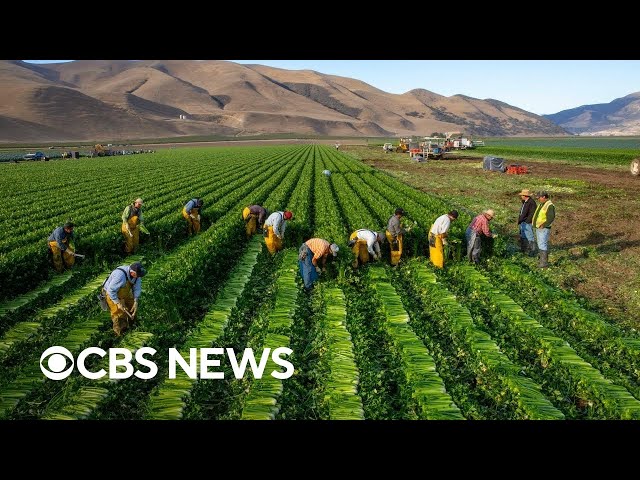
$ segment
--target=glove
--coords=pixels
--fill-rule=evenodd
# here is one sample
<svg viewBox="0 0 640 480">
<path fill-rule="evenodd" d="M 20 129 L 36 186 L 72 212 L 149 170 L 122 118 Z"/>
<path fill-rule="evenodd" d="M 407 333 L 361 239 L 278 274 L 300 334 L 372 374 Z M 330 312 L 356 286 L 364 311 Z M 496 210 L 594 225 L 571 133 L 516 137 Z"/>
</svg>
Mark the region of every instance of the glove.
<svg viewBox="0 0 640 480">
<path fill-rule="evenodd" d="M 197 218 L 197 220 L 200 221 L 201 219 L 201 217 L 198 213 Z"/>
<path fill-rule="evenodd" d="M 323 267 L 322 270 L 322 272 L 326 272 L 326 267 Z"/>
<path fill-rule="evenodd" d="M 316 266 L 315 269 L 318 275 L 320 275 L 322 271 L 320 267 Z"/>
<path fill-rule="evenodd" d="M 124 224 L 126 225 L 126 229 L 130 237 L 133 237 L 133 235 L 128 224 Z"/>
<path fill-rule="evenodd" d="M 492 236 L 492 238 L 497 238 L 498 236 L 498 234 L 497 233 L 493 233 Z"/>
<path fill-rule="evenodd" d="M 449 245 L 448 244 L 447 240 L 443 238 L 442 241 L 443 246 Z"/>
<path fill-rule="evenodd" d="M 132 316 L 136 316 L 135 315 L 137 311 L 138 305 L 138 301 L 137 298 L 134 302 L 131 312 Z"/>
<path fill-rule="evenodd" d="M 374 260 L 378 260 L 378 258 L 379 258 L 377 254 L 374 254 L 373 256 Z"/>
<path fill-rule="evenodd" d="M 122 303 L 118 303 L 117 305 L 117 309 L 123 312 L 125 311 L 124 305 Z"/>
</svg>

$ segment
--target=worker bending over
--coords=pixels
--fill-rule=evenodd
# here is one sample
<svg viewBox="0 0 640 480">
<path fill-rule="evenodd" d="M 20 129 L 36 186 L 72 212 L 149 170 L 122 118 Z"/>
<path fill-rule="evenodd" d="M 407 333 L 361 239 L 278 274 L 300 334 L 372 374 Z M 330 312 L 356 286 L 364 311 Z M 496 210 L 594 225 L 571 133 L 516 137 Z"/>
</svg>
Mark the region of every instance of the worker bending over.
<svg viewBox="0 0 640 480">
<path fill-rule="evenodd" d="M 276 211 L 270 215 L 264 223 L 264 227 L 267 229 L 265 233 L 265 242 L 270 253 L 274 254 L 275 253 L 283 248 L 283 242 L 287 221 L 292 219 L 293 215 L 291 211 Z"/>
<path fill-rule="evenodd" d="M 451 222 L 458 218 L 458 213 L 455 209 L 448 213 L 444 214 L 437 218 L 431 227 L 428 235 L 430 259 L 434 266 L 442 269 L 444 265 L 444 246 L 447 245 L 447 237 Z"/>
<path fill-rule="evenodd" d="M 126 206 L 122 215 L 122 227 L 121 229 L 125 239 L 124 249 L 125 253 L 130 254 L 136 252 L 139 242 L 139 231 L 143 224 L 143 218 L 141 210 L 143 203 L 142 198 L 137 198 L 133 203 Z"/>
<path fill-rule="evenodd" d="M 183 208 L 182 215 L 186 219 L 188 227 L 188 235 L 197 234 L 200 232 L 201 226 L 201 219 L 200 210 L 204 204 L 203 200 L 198 198 L 194 198 L 189 201 Z"/>
<path fill-rule="evenodd" d="M 308 291 L 312 288 L 314 282 L 317 280 L 320 273 L 325 271 L 327 259 L 330 253 L 335 258 L 340 248 L 335 243 L 331 244 L 326 240 L 319 238 L 312 238 L 303 243 L 299 249 L 299 254 L 298 261 L 301 276 L 304 282 L 305 289 Z"/>
<path fill-rule="evenodd" d="M 374 260 L 378 260 L 381 256 L 380 249 L 380 244 L 385 241 L 385 235 L 381 232 L 377 232 L 366 229 L 359 229 L 352 233 L 349 240 L 348 246 L 351 247 L 355 255 L 355 259 L 352 266 L 356 268 L 361 264 L 368 263 L 370 255 L 373 256 Z"/>
<path fill-rule="evenodd" d="M 467 242 L 467 256 L 470 262 L 475 263 L 479 263 L 481 251 L 482 251 L 482 236 L 489 238 L 494 238 L 498 235 L 490 231 L 489 222 L 494 218 L 495 214 L 492 209 L 488 209 L 474 218 L 466 230 L 465 234 Z"/>
<path fill-rule="evenodd" d="M 70 268 L 74 265 L 75 261 L 73 241 L 74 237 L 73 231 L 74 229 L 74 224 L 70 222 L 66 222 L 64 225 L 55 229 L 48 238 L 48 247 L 52 255 L 53 266 L 57 272 L 63 272 L 65 267 Z"/>
<path fill-rule="evenodd" d="M 246 224 L 246 232 L 248 237 L 249 237 L 256 233 L 257 229 L 262 230 L 264 229 L 264 224 L 268 214 L 267 210 L 263 207 L 259 205 L 250 205 L 252 206 L 245 207 L 242 213 L 242 217 Z"/>
<path fill-rule="evenodd" d="M 141 288 L 142 278 L 146 273 L 140 262 L 135 262 L 130 265 L 123 265 L 113 270 L 103 285 L 102 293 L 106 300 L 110 310 L 113 327 L 116 336 L 120 336 L 124 331 L 130 327 L 134 320 L 138 306 L 138 302 L 141 292 Z"/>
<path fill-rule="evenodd" d="M 406 212 L 401 208 L 397 208 L 394 215 L 389 218 L 386 233 L 386 238 L 389 243 L 390 249 L 390 259 L 392 265 L 396 265 L 399 263 L 402 252 L 403 236 L 406 231 L 401 226 L 400 221 Z"/>
</svg>

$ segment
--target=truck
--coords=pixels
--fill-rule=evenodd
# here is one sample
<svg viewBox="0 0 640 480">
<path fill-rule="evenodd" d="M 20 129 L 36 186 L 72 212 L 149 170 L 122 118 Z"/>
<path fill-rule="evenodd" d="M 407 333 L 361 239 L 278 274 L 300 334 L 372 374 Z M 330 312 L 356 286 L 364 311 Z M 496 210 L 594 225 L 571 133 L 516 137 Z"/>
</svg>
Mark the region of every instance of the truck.
<svg viewBox="0 0 640 480">
<path fill-rule="evenodd" d="M 476 148 L 471 137 L 465 137 L 462 132 L 446 132 L 445 149 L 446 151 L 455 150 L 460 150 L 471 149 Z"/>
</svg>

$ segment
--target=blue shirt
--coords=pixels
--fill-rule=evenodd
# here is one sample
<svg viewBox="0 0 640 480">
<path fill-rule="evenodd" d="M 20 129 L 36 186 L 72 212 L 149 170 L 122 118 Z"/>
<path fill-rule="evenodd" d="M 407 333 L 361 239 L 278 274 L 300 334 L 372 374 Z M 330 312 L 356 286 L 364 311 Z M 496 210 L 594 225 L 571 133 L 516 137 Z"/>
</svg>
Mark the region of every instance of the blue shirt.
<svg viewBox="0 0 640 480">
<path fill-rule="evenodd" d="M 133 284 L 133 295 L 135 300 L 137 300 L 141 293 L 141 278 L 132 278 L 130 274 L 130 265 L 123 265 L 112 271 L 104 285 L 104 289 L 115 304 L 119 304 L 120 302 L 117 295 L 118 290 L 126 285 L 127 281 Z"/>
<path fill-rule="evenodd" d="M 190 213 L 192 209 L 196 206 L 197 200 L 198 199 L 192 199 L 185 205 L 185 209 L 187 213 Z"/>
<path fill-rule="evenodd" d="M 65 251 L 68 247 L 68 243 L 62 243 L 69 238 L 69 241 L 73 239 L 73 233 L 67 233 L 62 226 L 55 229 L 49 237 L 47 241 L 56 241 L 61 251 Z"/>
</svg>

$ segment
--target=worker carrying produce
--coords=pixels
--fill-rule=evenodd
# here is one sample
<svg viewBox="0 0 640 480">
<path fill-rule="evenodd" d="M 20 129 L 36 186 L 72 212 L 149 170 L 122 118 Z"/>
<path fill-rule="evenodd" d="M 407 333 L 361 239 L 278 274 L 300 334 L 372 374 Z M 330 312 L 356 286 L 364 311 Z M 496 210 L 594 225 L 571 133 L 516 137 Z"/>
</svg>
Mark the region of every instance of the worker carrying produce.
<svg viewBox="0 0 640 480">
<path fill-rule="evenodd" d="M 338 255 L 339 247 L 335 243 L 331 244 L 326 240 L 319 238 L 312 238 L 302 244 L 299 250 L 298 262 L 301 276 L 304 282 L 304 287 L 308 292 L 313 287 L 313 283 L 317 280 L 320 273 L 326 271 L 326 262 L 330 253 L 334 257 Z"/>
<path fill-rule="evenodd" d="M 447 244 L 447 237 L 451 222 L 457 219 L 459 215 L 456 210 L 452 210 L 449 213 L 439 216 L 431 227 L 428 235 L 430 259 L 434 266 L 442 269 L 444 265 L 444 248 Z"/>
<path fill-rule="evenodd" d="M 366 264 L 372 255 L 375 261 L 381 257 L 380 248 L 380 244 L 385 242 L 385 235 L 381 232 L 377 232 L 366 229 L 359 229 L 351 234 L 348 245 L 351 248 L 355 255 L 355 259 L 353 263 L 353 267 L 356 268 L 361 264 Z"/>
<path fill-rule="evenodd" d="M 467 256 L 470 262 L 475 263 L 479 263 L 481 251 L 482 251 L 482 236 L 493 238 L 497 237 L 497 234 L 490 232 L 489 222 L 496 216 L 492 209 L 488 209 L 474 218 L 467 228 L 465 233 L 467 244 Z"/>
<path fill-rule="evenodd" d="M 537 207 L 536 201 L 532 198 L 532 194 L 528 189 L 524 189 L 519 193 L 522 203 L 518 219 L 518 223 L 520 235 L 520 240 L 521 252 L 524 254 L 529 253 L 529 256 L 535 256 L 536 244 L 534 237 L 532 223 L 533 217 Z"/>
<path fill-rule="evenodd" d="M 288 211 L 277 211 L 272 213 L 267 219 L 264 224 L 265 230 L 265 242 L 270 253 L 274 254 L 275 253 L 283 248 L 283 242 L 287 221 L 292 219 L 293 215 L 292 212 L 287 210 Z"/>
<path fill-rule="evenodd" d="M 125 239 L 124 249 L 125 253 L 130 254 L 136 252 L 139 242 L 139 233 L 141 230 L 145 233 L 149 233 L 143 225 L 143 218 L 141 210 L 143 203 L 142 198 L 137 198 L 133 203 L 126 206 L 122 215 L 122 227 L 121 229 Z"/>
<path fill-rule="evenodd" d="M 202 199 L 197 198 L 193 198 L 183 207 L 182 214 L 185 219 L 186 219 L 188 227 L 188 235 L 197 234 L 200 232 L 201 226 L 201 219 L 200 210 L 204 203 Z"/>
<path fill-rule="evenodd" d="M 258 230 L 263 231 L 265 221 L 268 215 L 268 211 L 263 207 L 259 205 L 251 205 L 244 208 L 242 213 L 242 217 L 246 224 L 246 233 L 249 238 Z"/>
<path fill-rule="evenodd" d="M 400 220 L 406 214 L 402 208 L 396 208 L 394 215 L 389 218 L 386 233 L 385 231 L 386 238 L 390 246 L 390 259 L 392 265 L 396 265 L 399 263 L 402 252 L 403 241 L 403 237 L 406 232 L 409 231 L 402 228 Z"/>
<path fill-rule="evenodd" d="M 53 266 L 57 272 L 63 272 L 65 268 L 70 268 L 74 265 L 76 256 L 73 242 L 74 238 L 73 230 L 75 225 L 69 221 L 62 226 L 55 229 L 48 238 L 48 248 L 52 255 Z"/>
<path fill-rule="evenodd" d="M 135 262 L 129 265 L 122 265 L 113 270 L 103 284 L 102 293 L 102 299 L 106 300 L 107 305 L 110 311 L 114 331 L 116 336 L 120 336 L 126 329 L 130 328 L 136 316 L 141 289 L 142 278 L 147 273 L 140 262 Z"/>
</svg>

